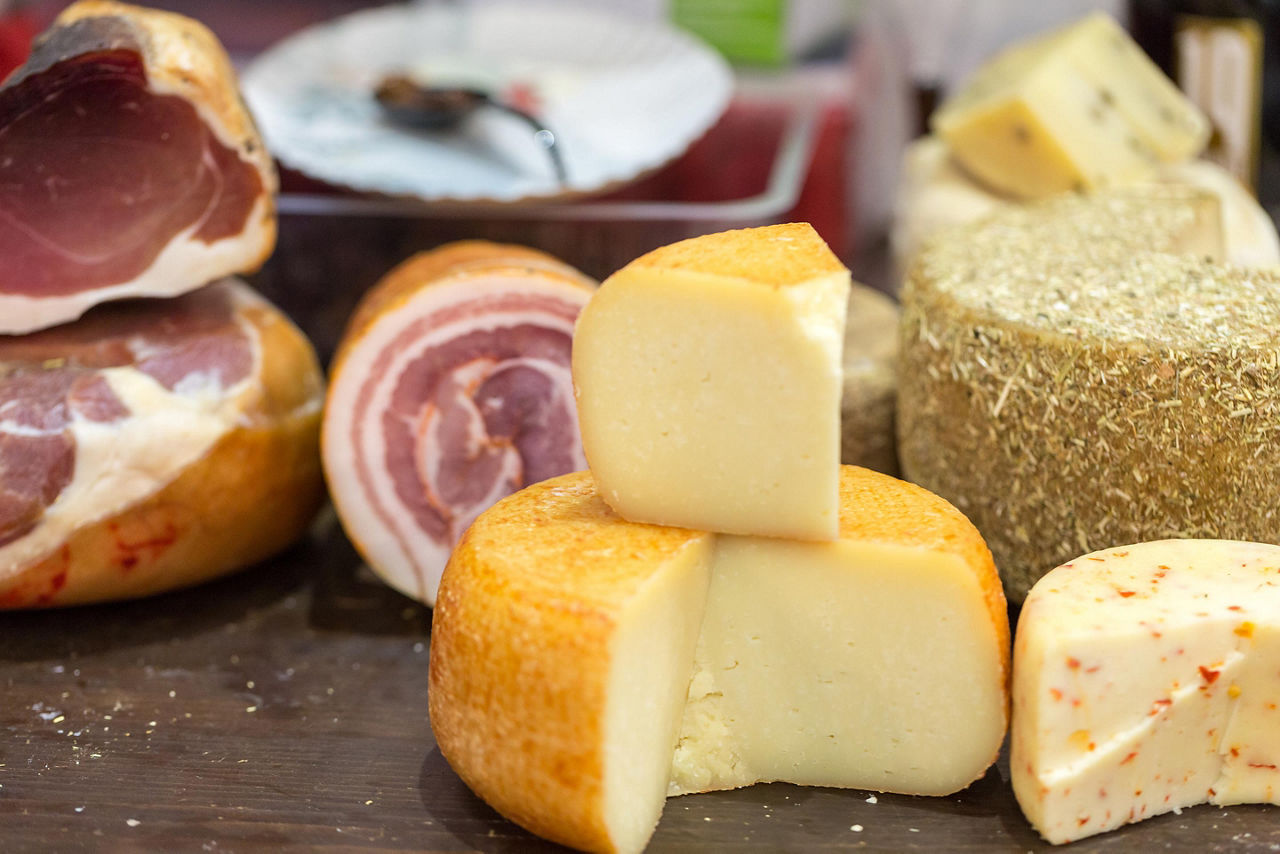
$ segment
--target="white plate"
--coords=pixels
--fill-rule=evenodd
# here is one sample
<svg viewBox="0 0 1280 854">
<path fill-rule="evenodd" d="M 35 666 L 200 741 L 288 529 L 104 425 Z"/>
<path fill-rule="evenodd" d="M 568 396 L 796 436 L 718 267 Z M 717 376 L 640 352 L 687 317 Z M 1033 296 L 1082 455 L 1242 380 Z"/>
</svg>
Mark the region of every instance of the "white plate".
<svg viewBox="0 0 1280 854">
<path fill-rule="evenodd" d="M 387 6 L 357 13 L 301 31 L 264 52 L 243 74 L 243 90 L 270 148 L 282 163 L 317 178 L 356 189 L 433 200 L 504 201 L 595 192 L 658 167 L 679 155 L 720 117 L 732 94 L 733 76 L 725 62 L 707 46 L 672 28 L 564 3 L 522 2 L 508 4 Z M 371 92 L 385 74 L 407 71 L 442 85 L 482 85 L 504 96 L 533 93 L 536 113 L 555 134 L 569 176 L 563 185 L 556 180 L 549 158 L 524 123 L 497 110 L 481 108 L 455 130 L 430 132 L 401 129 L 385 121 Z"/>
</svg>

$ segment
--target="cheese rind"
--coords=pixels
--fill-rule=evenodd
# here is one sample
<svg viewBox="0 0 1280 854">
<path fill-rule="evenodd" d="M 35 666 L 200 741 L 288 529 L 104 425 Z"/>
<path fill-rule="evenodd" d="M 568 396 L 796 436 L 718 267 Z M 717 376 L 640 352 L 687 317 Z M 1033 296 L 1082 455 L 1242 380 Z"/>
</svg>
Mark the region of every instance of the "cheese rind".
<svg viewBox="0 0 1280 854">
<path fill-rule="evenodd" d="M 1280 425 L 1280 273 L 1212 263 L 1219 230 L 1201 203 L 1213 199 L 1173 187 L 1143 187 L 1085 197 L 1066 196 L 1005 210 L 979 223 L 940 234 L 918 257 L 904 289 L 898 401 L 898 445 L 904 476 L 955 503 L 984 533 L 1012 599 L 1019 600 L 1046 569 L 1095 547 L 1175 536 L 1280 541 L 1280 518 L 1273 512 L 1280 495 L 1273 473 L 1280 465 L 1280 447 L 1268 439 Z"/>
<path fill-rule="evenodd" d="M 639 851 L 645 844 L 667 795 L 775 781 L 939 795 L 963 788 L 993 763 L 1007 725 L 1008 621 L 998 578 L 982 538 L 954 507 L 917 487 L 868 470 L 845 466 L 840 473 L 840 540 L 826 544 L 709 534 L 623 521 L 600 499 L 589 472 L 569 475 L 526 488 L 482 514 L 459 545 L 444 575 L 433 619 L 429 695 L 432 726 L 442 753 L 471 789 L 505 815 L 546 838 L 590 851 Z"/>
<path fill-rule="evenodd" d="M 1020 617 L 1014 655 L 1011 763 L 1013 789 L 1027 818 L 1049 842 L 1064 843 L 1171 810 L 1200 803 L 1280 802 L 1280 750 L 1275 707 L 1280 700 L 1280 647 L 1280 546 L 1221 540 L 1165 540 L 1109 549 L 1080 557 L 1047 573 L 1028 596 Z"/>
<path fill-rule="evenodd" d="M 967 170 L 993 188 L 1013 196 L 1033 198 L 1068 190 L 1099 189 L 1149 177 L 1160 163 L 1188 159 L 1202 148 L 1209 134 L 1209 122 L 1109 16 L 1097 12 L 1068 27 L 1018 45 L 988 61 L 932 118 L 932 127 Z"/>
<path fill-rule="evenodd" d="M 792 224 L 722 233 L 677 243 L 645 255 L 606 280 L 580 315 L 574 339 L 573 372 L 584 451 L 605 500 L 626 519 L 721 532 L 829 540 L 836 536 L 842 353 L 849 274 L 809 225 Z"/>
<path fill-rule="evenodd" d="M 600 499 L 588 474 L 582 473 L 544 481 L 502 500 L 480 516 L 454 550 L 443 577 L 433 615 L 428 694 L 432 730 L 442 753 L 468 786 L 501 813 L 542 837 L 589 852 L 640 851 L 658 820 L 707 585 L 712 537 L 706 533 L 625 522 Z"/>
</svg>

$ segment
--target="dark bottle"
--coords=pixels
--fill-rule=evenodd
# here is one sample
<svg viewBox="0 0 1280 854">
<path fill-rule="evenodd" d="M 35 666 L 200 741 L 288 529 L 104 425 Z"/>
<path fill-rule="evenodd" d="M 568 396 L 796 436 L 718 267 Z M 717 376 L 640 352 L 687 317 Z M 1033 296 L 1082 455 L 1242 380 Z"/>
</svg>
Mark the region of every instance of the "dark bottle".
<svg viewBox="0 0 1280 854">
<path fill-rule="evenodd" d="M 1207 114 L 1215 128 L 1204 156 L 1223 165 L 1254 191 L 1275 217 L 1280 208 L 1280 0 L 1129 0 L 1130 29 L 1135 38 L 1152 57 Z"/>
</svg>

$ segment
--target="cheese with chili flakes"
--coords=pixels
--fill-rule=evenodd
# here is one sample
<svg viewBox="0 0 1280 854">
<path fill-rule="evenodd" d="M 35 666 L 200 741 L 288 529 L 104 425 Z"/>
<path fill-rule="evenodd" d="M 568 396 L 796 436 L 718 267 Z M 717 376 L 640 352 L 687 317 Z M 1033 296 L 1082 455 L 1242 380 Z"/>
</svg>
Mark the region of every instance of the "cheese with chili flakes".
<svg viewBox="0 0 1280 854">
<path fill-rule="evenodd" d="M 1048 842 L 1065 843 L 1179 808 L 1201 803 L 1280 803 L 1280 546 L 1225 540 L 1164 540 L 1097 551 L 1052 570 L 1034 586 L 1021 612 L 1014 649 L 1011 780 L 1023 813 Z"/>
</svg>

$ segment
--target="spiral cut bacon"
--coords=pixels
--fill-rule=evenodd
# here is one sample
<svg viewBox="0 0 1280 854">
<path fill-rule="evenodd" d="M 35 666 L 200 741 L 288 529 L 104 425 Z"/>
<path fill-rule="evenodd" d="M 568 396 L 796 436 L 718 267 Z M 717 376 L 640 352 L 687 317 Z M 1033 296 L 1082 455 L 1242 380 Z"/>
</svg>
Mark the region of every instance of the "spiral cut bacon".
<svg viewBox="0 0 1280 854">
<path fill-rule="evenodd" d="M 228 279 L 171 300 L 133 300 L 99 306 L 74 323 L 24 336 L 0 336 L 0 608 L 42 607 L 135 597 L 191 584 L 249 565 L 289 545 L 302 533 L 324 498 L 317 448 L 323 384 L 312 346 L 281 313 L 238 280 Z"/>
<path fill-rule="evenodd" d="M 523 247 L 465 241 L 415 256 L 390 272 L 361 302 L 335 357 L 323 426 L 322 458 L 331 494 L 345 530 L 373 569 L 395 589 L 433 605 L 440 575 L 454 544 L 480 512 L 525 485 L 586 467 L 579 436 L 569 366 L 574 321 L 596 283 L 548 255 Z"/>
<path fill-rule="evenodd" d="M 21 333 L 72 320 L 96 303 L 133 296 L 174 296 L 228 275 L 255 270 L 271 252 L 276 237 L 274 168 L 240 96 L 231 65 L 221 45 L 204 26 L 186 17 L 103 0 L 83 0 L 66 9 L 36 43 L 29 60 L 0 86 L 0 279 L 0 333 Z"/>
</svg>

